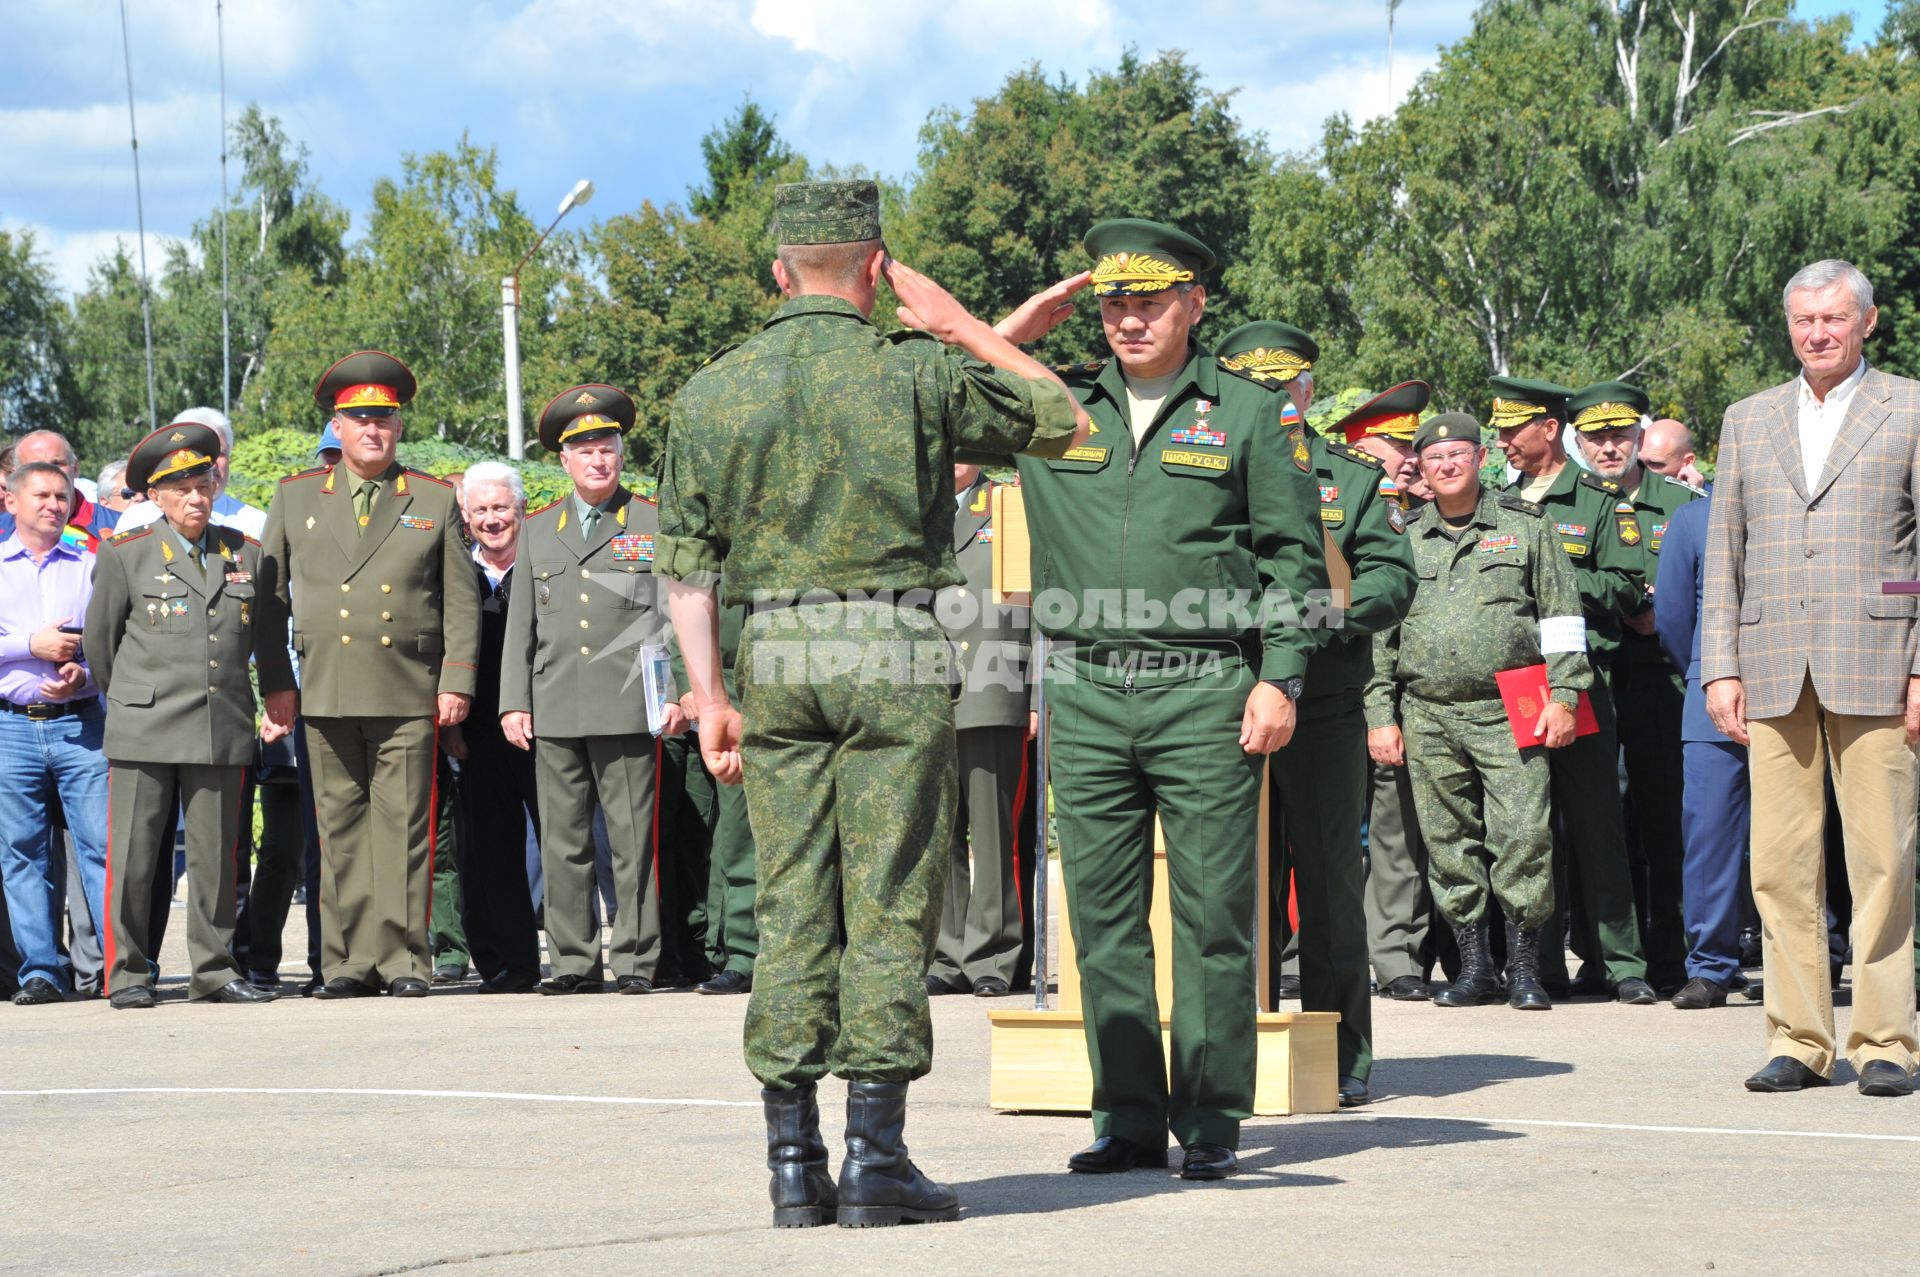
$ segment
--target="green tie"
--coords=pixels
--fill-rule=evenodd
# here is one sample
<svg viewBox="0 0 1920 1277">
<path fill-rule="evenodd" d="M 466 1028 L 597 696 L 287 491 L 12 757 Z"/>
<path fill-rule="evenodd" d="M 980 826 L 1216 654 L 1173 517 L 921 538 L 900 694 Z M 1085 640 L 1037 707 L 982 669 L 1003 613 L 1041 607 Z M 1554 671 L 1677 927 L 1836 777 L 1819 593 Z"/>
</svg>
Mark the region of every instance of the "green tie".
<svg viewBox="0 0 1920 1277">
<path fill-rule="evenodd" d="M 585 512 L 581 520 L 583 541 L 590 544 L 594 537 L 594 531 L 601 513 L 597 507 L 589 507 Z"/>
<path fill-rule="evenodd" d="M 188 556 L 190 561 L 199 571 L 203 579 L 205 575 L 204 553 L 200 545 L 193 545 L 188 547 Z"/>
<path fill-rule="evenodd" d="M 379 484 L 373 481 L 365 481 L 356 489 L 354 499 L 357 518 L 357 527 L 362 535 L 369 522 L 374 499 L 379 490 Z"/>
</svg>

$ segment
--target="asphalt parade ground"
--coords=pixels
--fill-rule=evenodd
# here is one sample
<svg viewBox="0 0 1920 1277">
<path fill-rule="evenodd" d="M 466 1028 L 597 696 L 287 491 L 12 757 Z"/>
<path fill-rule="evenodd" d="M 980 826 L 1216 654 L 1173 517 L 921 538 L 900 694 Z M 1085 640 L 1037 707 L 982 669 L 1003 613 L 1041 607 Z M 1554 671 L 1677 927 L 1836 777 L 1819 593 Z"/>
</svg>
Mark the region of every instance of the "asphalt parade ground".
<svg viewBox="0 0 1920 1277">
<path fill-rule="evenodd" d="M 935 999 L 936 1071 L 915 1087 L 906 1135 L 918 1164 L 959 1191 L 960 1222 L 866 1231 L 770 1229 L 758 1089 L 740 1061 L 741 998 L 678 992 L 641 996 L 477 996 L 472 982 L 421 1001 L 287 999 L 264 1006 L 188 1006 L 183 981 L 168 980 L 157 1010 L 113 1012 L 102 1000 L 0 1012 L 0 1274 L 163 1274 L 1102 1273 L 1151 1270 L 1226 1272 L 1763 1272 L 1897 1269 L 1913 1254 L 1920 1101 L 1862 1098 L 1844 1064 L 1830 1090 L 1752 1096 L 1739 1083 L 1762 1062 L 1761 1007 L 1742 998 L 1705 1013 L 1582 1001 L 1545 1014 L 1376 1002 L 1375 1104 L 1359 1111 L 1249 1122 L 1237 1180 L 1185 1184 L 1171 1172 L 1069 1177 L 1063 1163 L 1091 1134 L 1085 1118 L 996 1114 L 988 1108 L 987 1002 L 964 996 Z M 837 1159 L 844 1089 L 823 1084 L 824 1131 Z M 183 972 L 183 920 L 175 918 L 162 966 Z"/>
</svg>

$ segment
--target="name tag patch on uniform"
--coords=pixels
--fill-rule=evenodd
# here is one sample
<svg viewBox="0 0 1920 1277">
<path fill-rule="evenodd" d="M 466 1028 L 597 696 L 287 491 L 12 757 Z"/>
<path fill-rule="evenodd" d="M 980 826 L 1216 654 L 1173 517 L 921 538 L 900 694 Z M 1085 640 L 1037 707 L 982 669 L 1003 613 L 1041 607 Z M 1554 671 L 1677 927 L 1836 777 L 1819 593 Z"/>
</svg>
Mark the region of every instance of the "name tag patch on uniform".
<svg viewBox="0 0 1920 1277">
<path fill-rule="evenodd" d="M 1562 541 L 1564 551 L 1571 557 L 1585 557 L 1589 552 L 1589 547 L 1586 543 L 1577 541 Z"/>
<path fill-rule="evenodd" d="M 617 561 L 640 561 L 651 562 L 654 558 L 654 536 L 644 534 L 615 536 L 610 543 L 613 559 Z"/>
<path fill-rule="evenodd" d="M 1516 534 L 1501 534 L 1484 537 L 1479 541 L 1476 548 L 1481 552 L 1489 555 L 1502 553 L 1519 548 L 1519 541 Z"/>
<path fill-rule="evenodd" d="M 1229 459 L 1225 456 L 1207 453 L 1169 449 L 1162 452 L 1160 458 L 1163 464 L 1188 466 L 1220 472 L 1229 470 Z"/>
<path fill-rule="evenodd" d="M 432 530 L 436 522 L 431 518 L 423 516 L 402 514 L 399 518 L 399 523 L 404 527 L 417 530 Z"/>
<path fill-rule="evenodd" d="M 1172 443 L 1213 447 L 1226 447 L 1227 438 L 1224 432 L 1210 430 L 1202 424 L 1196 422 L 1193 426 L 1173 431 L 1170 437 Z"/>
<path fill-rule="evenodd" d="M 1061 459 L 1070 461 L 1105 462 L 1109 455 L 1109 447 L 1082 445 L 1070 449 L 1063 453 Z"/>
<path fill-rule="evenodd" d="M 1555 525 L 1556 532 L 1562 536 L 1579 537 L 1585 538 L 1589 531 L 1588 525 L 1562 522 Z"/>
<path fill-rule="evenodd" d="M 1320 502 L 1327 503 L 1338 501 L 1339 496 L 1339 487 L 1334 485 L 1319 485 Z"/>
<path fill-rule="evenodd" d="M 1322 506 L 1319 512 L 1321 521 L 1325 524 L 1339 524 L 1344 522 L 1345 513 L 1344 509 L 1337 506 Z"/>
</svg>

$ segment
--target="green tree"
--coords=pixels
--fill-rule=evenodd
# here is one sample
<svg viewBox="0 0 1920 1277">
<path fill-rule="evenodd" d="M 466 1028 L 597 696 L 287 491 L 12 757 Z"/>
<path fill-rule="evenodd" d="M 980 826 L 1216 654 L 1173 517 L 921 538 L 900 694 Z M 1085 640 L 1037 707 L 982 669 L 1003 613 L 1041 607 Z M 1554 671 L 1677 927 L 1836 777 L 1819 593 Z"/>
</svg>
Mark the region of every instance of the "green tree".
<svg viewBox="0 0 1920 1277">
<path fill-rule="evenodd" d="M 62 367 L 60 341 L 65 313 L 49 265 L 39 256 L 33 233 L 0 231 L 0 433 L 17 436 L 35 429 L 57 426 Z"/>
</svg>

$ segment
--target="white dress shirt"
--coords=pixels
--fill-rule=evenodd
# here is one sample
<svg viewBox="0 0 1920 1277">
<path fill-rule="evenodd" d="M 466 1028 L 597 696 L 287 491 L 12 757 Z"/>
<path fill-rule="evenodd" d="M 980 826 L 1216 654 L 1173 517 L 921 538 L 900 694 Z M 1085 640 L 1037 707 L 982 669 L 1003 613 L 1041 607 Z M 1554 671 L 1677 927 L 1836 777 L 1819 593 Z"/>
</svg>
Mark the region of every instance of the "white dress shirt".
<svg viewBox="0 0 1920 1277">
<path fill-rule="evenodd" d="M 1857 368 L 1845 379 L 1826 394 L 1824 401 L 1816 399 L 1803 371 L 1798 383 L 1798 427 L 1801 445 L 1806 489 L 1810 495 L 1817 486 L 1833 444 L 1843 423 L 1852 398 L 1860 385 L 1867 367 L 1863 358 Z"/>
</svg>

